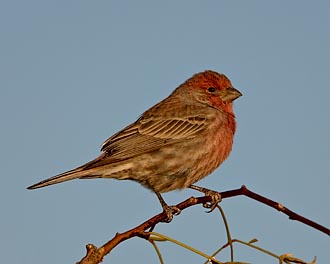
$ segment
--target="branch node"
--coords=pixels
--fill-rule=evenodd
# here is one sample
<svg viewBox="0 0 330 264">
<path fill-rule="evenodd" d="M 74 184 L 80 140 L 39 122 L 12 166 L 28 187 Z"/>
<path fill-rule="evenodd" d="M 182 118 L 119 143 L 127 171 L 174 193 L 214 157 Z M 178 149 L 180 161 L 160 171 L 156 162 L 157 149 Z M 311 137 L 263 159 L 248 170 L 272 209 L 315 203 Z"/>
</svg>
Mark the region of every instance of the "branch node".
<svg viewBox="0 0 330 264">
<path fill-rule="evenodd" d="M 76 263 L 77 264 L 93 264 L 102 262 L 102 261 L 104 254 L 104 249 L 102 246 L 99 250 L 95 245 L 91 244 L 87 244 L 86 247 L 87 253 L 86 251 L 86 256 L 81 259 L 82 260 Z"/>
</svg>

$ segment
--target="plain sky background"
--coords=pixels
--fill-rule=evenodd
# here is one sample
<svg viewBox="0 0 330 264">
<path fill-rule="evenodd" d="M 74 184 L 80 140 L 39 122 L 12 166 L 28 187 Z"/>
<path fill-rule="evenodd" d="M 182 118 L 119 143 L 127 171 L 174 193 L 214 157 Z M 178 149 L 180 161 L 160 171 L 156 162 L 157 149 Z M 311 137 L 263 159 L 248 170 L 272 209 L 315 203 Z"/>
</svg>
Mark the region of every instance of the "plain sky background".
<svg viewBox="0 0 330 264">
<path fill-rule="evenodd" d="M 234 102 L 238 125 L 233 151 L 229 159 L 219 169 L 198 184 L 219 191 L 237 188 L 244 184 L 254 191 L 282 203 L 289 208 L 330 228 L 329 190 L 330 184 L 329 166 L 330 160 L 330 1 L 324 1 L 126 1 L 13 1 L 0 2 L 0 110 L 1 124 L 0 247 L 2 263 L 75 263 L 85 255 L 85 244 L 90 243 L 100 246 L 119 232 L 126 231 L 161 211 L 158 201 L 153 193 L 133 182 L 109 180 L 73 181 L 29 192 L 26 187 L 41 180 L 80 165 L 99 155 L 100 144 L 108 137 L 139 117 L 141 113 L 166 96 L 182 82 L 196 72 L 210 69 L 225 73 L 244 95 Z M 329 263 L 330 237 L 300 223 L 292 221 L 277 211 L 244 197 L 225 199 L 222 204 L 227 216 L 233 237 L 247 241 L 253 238 L 259 239 L 258 245 L 278 254 L 290 253 L 309 262 L 316 255 L 319 263 Z M 160 224 L 155 230 L 211 254 L 226 241 L 223 225 L 218 213 L 206 214 L 200 205 L 185 211 L 170 224 Z M 148 242 L 136 238 L 122 244 L 104 259 L 104 263 L 159 263 L 156 254 Z M 169 243 L 161 243 L 160 248 L 166 263 L 204 263 L 202 258 Z M 256 263 L 278 263 L 276 260 L 243 246 L 235 246 L 236 261 Z M 164 198 L 170 204 L 175 204 L 193 195 L 201 195 L 191 190 L 167 193 Z M 229 261 L 227 252 L 217 259 Z"/>
</svg>

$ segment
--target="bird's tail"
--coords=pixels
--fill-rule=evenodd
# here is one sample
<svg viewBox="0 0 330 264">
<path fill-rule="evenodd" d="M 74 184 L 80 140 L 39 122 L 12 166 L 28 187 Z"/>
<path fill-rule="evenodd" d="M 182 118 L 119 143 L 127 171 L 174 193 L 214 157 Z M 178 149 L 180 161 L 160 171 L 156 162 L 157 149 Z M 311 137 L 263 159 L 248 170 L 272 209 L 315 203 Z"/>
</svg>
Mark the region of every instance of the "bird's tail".
<svg viewBox="0 0 330 264">
<path fill-rule="evenodd" d="M 26 188 L 30 190 L 39 188 L 67 181 L 75 179 L 82 178 L 85 176 L 89 177 L 88 176 L 97 178 L 98 177 L 97 175 L 93 175 L 93 169 L 89 170 L 85 170 L 81 168 L 77 168 L 60 174 L 47 179 L 35 184 L 28 187 Z"/>
<path fill-rule="evenodd" d="M 100 156 L 93 160 L 77 168 L 60 174 L 47 179 L 35 184 L 28 187 L 26 188 L 31 190 L 59 183 L 66 181 L 67 181 L 80 178 L 98 178 L 103 176 L 101 174 L 100 176 L 100 171 L 98 170 L 100 163 L 106 157 L 106 153 L 104 153 L 100 155 Z"/>
</svg>

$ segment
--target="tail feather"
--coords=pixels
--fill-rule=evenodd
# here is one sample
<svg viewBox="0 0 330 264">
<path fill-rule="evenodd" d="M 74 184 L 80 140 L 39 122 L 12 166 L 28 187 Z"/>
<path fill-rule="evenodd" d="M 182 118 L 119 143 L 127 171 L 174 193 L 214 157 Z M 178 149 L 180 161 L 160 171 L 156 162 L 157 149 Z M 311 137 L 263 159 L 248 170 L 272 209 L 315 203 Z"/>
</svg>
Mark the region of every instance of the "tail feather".
<svg viewBox="0 0 330 264">
<path fill-rule="evenodd" d="M 100 156 L 93 160 L 79 167 L 52 177 L 35 184 L 28 187 L 26 188 L 30 190 L 39 188 L 71 180 L 85 177 L 96 178 L 101 177 L 97 171 L 97 169 L 99 162 L 103 160 L 107 155 L 106 153 L 102 153 Z"/>
<path fill-rule="evenodd" d="M 80 168 L 77 168 L 52 177 L 35 184 L 28 187 L 26 188 L 30 190 L 39 188 L 67 181 L 80 178 L 88 175 L 91 177 L 97 177 L 97 175 L 94 175 L 90 172 L 93 170 L 84 170 Z"/>
<path fill-rule="evenodd" d="M 83 179 L 102 178 L 102 177 L 106 178 L 127 179 L 128 177 L 125 173 L 121 173 L 131 169 L 132 164 L 127 162 L 121 163 L 120 162 L 116 163 L 112 163 L 106 160 L 107 154 L 108 153 L 104 153 L 95 159 L 77 168 L 60 174 L 52 177 L 30 186 L 26 188 L 31 190 L 71 180 L 76 179 Z"/>
</svg>

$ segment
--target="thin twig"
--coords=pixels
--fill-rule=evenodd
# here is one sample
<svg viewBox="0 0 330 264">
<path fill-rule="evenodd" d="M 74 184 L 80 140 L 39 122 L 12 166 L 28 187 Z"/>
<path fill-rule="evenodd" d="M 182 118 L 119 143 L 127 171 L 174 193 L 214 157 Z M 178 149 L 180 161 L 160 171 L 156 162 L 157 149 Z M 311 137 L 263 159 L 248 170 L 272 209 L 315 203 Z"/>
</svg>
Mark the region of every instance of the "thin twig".
<svg viewBox="0 0 330 264">
<path fill-rule="evenodd" d="M 245 186 L 244 185 L 239 189 L 238 189 L 221 193 L 220 193 L 222 197 L 230 197 L 239 195 L 243 195 L 267 205 L 287 215 L 288 215 L 290 220 L 295 220 L 305 224 L 326 234 L 330 236 L 330 229 L 323 226 L 294 212 L 285 207 L 281 204 L 251 191 Z M 237 193 L 239 194 L 233 195 L 233 193 Z"/>
</svg>

